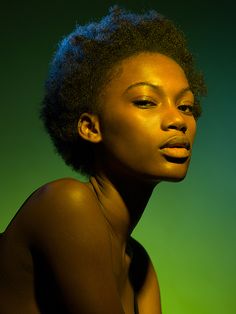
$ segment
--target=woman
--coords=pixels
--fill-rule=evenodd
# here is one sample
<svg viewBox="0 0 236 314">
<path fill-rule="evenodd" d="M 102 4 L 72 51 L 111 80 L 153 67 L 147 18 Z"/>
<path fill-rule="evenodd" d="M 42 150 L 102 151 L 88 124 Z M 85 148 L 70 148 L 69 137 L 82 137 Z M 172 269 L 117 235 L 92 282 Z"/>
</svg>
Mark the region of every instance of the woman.
<svg viewBox="0 0 236 314">
<path fill-rule="evenodd" d="M 195 69 L 192 56 L 187 49 L 183 35 L 171 22 L 152 11 L 142 15 L 132 14 L 113 6 L 107 16 L 97 23 L 79 26 L 61 42 L 52 62 L 40 115 L 57 151 L 72 168 L 88 176 L 89 180 L 85 183 L 69 178 L 60 179 L 46 184 L 34 192 L 25 202 L 1 237 L 0 246 L 0 313 L 33 313 L 132 314 L 161 314 L 159 283 L 153 265 L 145 249 L 130 236 L 141 216 L 155 186 L 162 181 L 180 181 L 185 177 L 190 160 L 196 128 L 196 121 L 200 114 L 199 98 L 206 92 L 202 77 Z"/>
</svg>

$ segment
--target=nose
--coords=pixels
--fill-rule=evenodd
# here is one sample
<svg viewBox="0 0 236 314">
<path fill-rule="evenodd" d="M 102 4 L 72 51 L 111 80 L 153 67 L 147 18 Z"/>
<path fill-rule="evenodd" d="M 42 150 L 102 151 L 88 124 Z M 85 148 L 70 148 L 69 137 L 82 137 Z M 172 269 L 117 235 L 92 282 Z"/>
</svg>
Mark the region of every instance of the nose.
<svg viewBox="0 0 236 314">
<path fill-rule="evenodd" d="M 175 107 L 175 108 L 168 109 L 164 114 L 162 121 L 162 129 L 166 131 L 171 130 L 176 130 L 186 133 L 187 129 L 187 125 L 185 120 L 183 116 L 179 111 L 178 108 Z"/>
</svg>

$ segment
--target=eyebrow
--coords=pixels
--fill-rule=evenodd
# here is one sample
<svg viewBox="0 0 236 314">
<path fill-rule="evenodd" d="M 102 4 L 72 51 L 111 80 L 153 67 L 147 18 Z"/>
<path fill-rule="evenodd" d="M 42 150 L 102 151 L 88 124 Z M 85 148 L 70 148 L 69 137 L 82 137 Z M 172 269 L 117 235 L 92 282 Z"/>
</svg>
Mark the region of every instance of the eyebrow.
<svg viewBox="0 0 236 314">
<path fill-rule="evenodd" d="M 126 89 L 124 93 L 125 93 L 131 89 L 140 86 L 147 86 L 153 89 L 154 91 L 159 93 L 163 95 L 165 94 L 164 90 L 161 86 L 152 84 L 153 83 L 142 81 L 144 82 L 138 82 L 131 85 Z M 190 92 L 193 93 L 189 86 L 188 86 L 179 91 L 181 92 L 179 92 L 177 95 L 177 98 L 179 98 L 185 94 L 186 92 Z"/>
</svg>

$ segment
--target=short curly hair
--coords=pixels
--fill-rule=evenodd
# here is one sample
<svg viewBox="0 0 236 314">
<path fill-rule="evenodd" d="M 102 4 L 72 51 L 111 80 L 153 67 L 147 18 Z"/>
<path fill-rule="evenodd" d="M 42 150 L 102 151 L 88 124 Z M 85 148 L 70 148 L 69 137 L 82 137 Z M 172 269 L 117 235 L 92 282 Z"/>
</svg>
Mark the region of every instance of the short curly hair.
<svg viewBox="0 0 236 314">
<path fill-rule="evenodd" d="M 55 146 L 56 152 L 60 154 L 67 165 L 71 166 L 74 170 L 88 176 L 93 175 L 94 155 L 93 144 L 81 138 L 78 133 L 77 126 L 80 115 L 85 112 L 90 113 L 98 113 L 99 107 L 99 96 L 103 88 L 108 82 L 111 77 L 112 69 L 123 59 L 142 52 L 158 52 L 170 57 L 176 61 L 183 69 L 196 99 L 194 107 L 194 116 L 197 120 L 201 113 L 200 99 L 206 92 L 203 76 L 195 67 L 193 57 L 187 48 L 184 34 L 169 20 L 152 10 L 142 14 L 135 14 L 115 6 L 110 8 L 109 13 L 98 22 L 94 22 L 81 26 L 76 26 L 75 30 L 60 42 L 51 64 L 48 78 L 45 85 L 45 93 L 40 110 L 40 117 Z"/>
</svg>

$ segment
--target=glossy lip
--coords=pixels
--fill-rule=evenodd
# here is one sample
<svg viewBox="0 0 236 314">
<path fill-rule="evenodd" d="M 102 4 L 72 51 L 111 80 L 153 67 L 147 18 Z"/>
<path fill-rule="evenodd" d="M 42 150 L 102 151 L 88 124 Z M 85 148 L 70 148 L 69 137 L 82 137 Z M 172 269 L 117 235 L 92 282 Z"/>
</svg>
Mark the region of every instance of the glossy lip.
<svg viewBox="0 0 236 314">
<path fill-rule="evenodd" d="M 160 145 L 160 149 L 167 148 L 184 148 L 188 150 L 190 150 L 191 146 L 189 140 L 184 136 L 175 136 L 170 138 L 162 144 Z"/>
<path fill-rule="evenodd" d="M 162 144 L 161 143 L 160 149 L 161 153 L 166 156 L 168 157 L 175 158 L 188 158 L 190 155 L 191 149 L 190 151 L 191 145 L 188 139 L 184 136 L 175 136 L 170 138 Z"/>
</svg>

